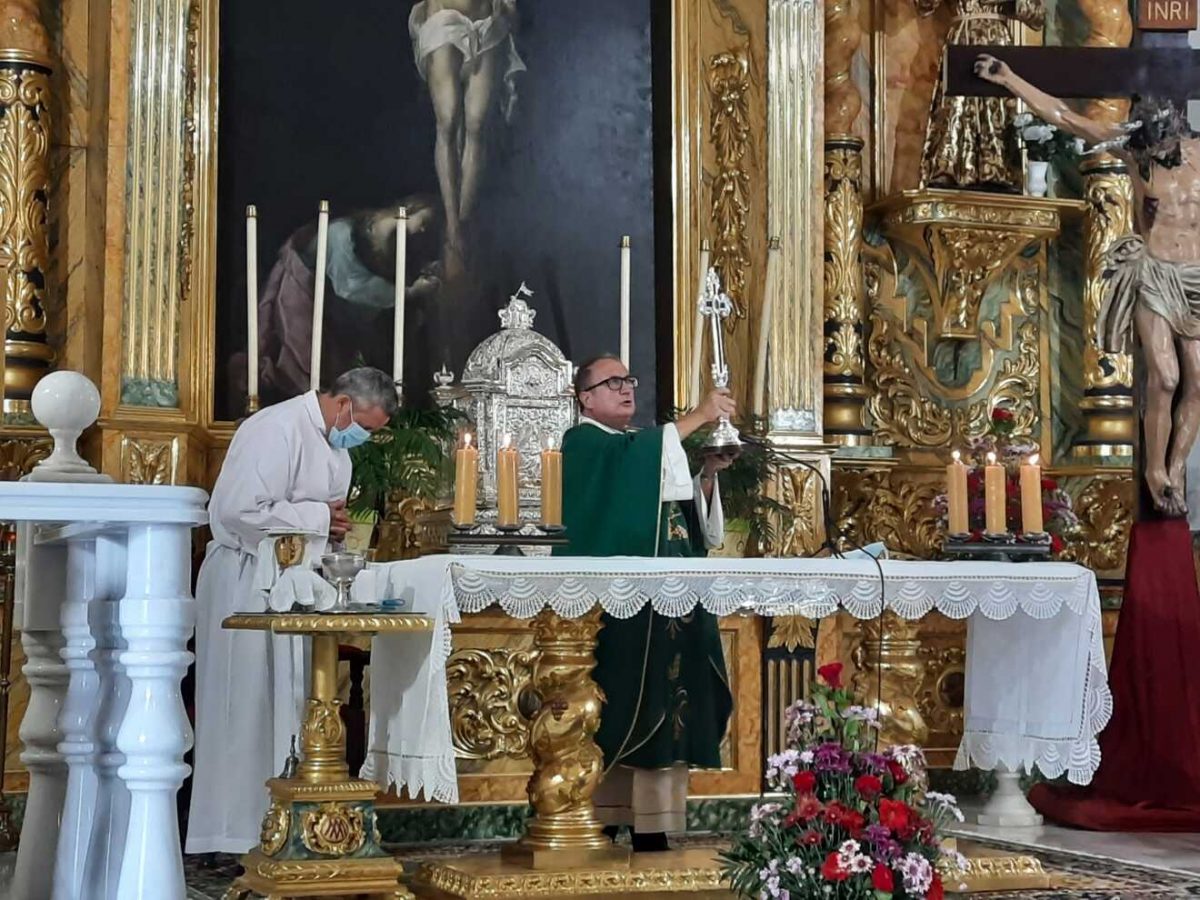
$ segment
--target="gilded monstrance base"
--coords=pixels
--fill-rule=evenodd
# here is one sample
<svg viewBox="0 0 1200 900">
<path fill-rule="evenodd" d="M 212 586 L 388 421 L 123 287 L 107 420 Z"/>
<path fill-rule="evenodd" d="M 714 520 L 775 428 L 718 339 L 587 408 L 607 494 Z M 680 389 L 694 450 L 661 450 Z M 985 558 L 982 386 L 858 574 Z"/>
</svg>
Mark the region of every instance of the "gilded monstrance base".
<svg viewBox="0 0 1200 900">
<path fill-rule="evenodd" d="M 681 897 L 730 900 L 735 896 L 722 882 L 718 861 L 713 849 L 687 849 L 660 853 L 634 854 L 627 866 L 594 866 L 557 870 L 533 870 L 517 863 L 505 861 L 499 853 L 477 854 L 426 863 L 418 871 L 411 886 L 417 897 L 441 900 L 497 900 L 501 898 L 538 898 L 544 900 L 581 896 L 602 900 L 616 900 L 627 897 L 668 899 Z"/>
</svg>

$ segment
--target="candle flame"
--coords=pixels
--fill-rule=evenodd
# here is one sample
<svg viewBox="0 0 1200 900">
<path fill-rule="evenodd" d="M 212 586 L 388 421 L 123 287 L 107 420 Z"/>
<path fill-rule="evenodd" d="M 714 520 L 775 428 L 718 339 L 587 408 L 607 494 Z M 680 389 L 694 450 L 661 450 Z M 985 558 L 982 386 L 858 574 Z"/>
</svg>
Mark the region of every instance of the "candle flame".
<svg viewBox="0 0 1200 900">
<path fill-rule="evenodd" d="M 505 433 L 501 439 L 501 449 L 507 449 L 511 446 L 512 442 L 512 435 L 509 433 Z"/>
<path fill-rule="evenodd" d="M 469 449 L 471 445 L 472 439 L 470 432 L 464 432 L 462 436 L 462 444 L 464 449 Z"/>
<path fill-rule="evenodd" d="M 558 444 L 557 438 L 554 434 L 550 434 L 545 437 L 544 444 L 544 449 L 552 451 L 557 450 Z"/>
<path fill-rule="evenodd" d="M 1039 454 L 1035 453 L 1030 458 L 1028 464 L 1032 466 L 1038 466 L 1040 458 Z"/>
<path fill-rule="evenodd" d="M 952 457 L 953 461 L 957 463 L 961 461 L 961 454 L 957 449 L 952 452 Z"/>
<path fill-rule="evenodd" d="M 994 465 L 997 461 L 997 455 L 993 452 L 989 452 L 987 455 L 987 461 L 989 465 Z"/>
</svg>

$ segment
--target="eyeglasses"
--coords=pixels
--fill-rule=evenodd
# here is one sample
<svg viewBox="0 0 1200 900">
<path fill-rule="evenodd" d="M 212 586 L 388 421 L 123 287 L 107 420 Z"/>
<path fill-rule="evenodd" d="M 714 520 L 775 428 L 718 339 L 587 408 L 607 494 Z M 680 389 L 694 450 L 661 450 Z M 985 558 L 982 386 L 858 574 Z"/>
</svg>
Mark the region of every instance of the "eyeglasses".
<svg viewBox="0 0 1200 900">
<path fill-rule="evenodd" d="M 632 389 L 636 389 L 639 384 L 639 379 L 635 376 L 630 375 L 625 377 L 618 376 L 614 376 L 595 383 L 581 390 L 581 393 L 591 391 L 601 386 L 605 386 L 610 390 L 614 392 L 619 392 L 626 386 Z"/>
</svg>

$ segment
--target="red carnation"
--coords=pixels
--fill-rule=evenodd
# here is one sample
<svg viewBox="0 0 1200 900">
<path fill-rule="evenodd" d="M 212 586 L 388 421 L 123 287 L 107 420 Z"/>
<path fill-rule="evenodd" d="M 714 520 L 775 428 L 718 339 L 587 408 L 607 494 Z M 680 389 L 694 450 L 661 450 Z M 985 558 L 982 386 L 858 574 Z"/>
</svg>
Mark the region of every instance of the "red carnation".
<svg viewBox="0 0 1200 900">
<path fill-rule="evenodd" d="M 806 770 L 802 770 L 797 772 L 793 777 L 793 785 L 797 793 L 802 794 L 809 794 L 813 792 L 816 786 L 817 780 L 814 772 Z"/>
<path fill-rule="evenodd" d="M 879 822 L 888 828 L 896 832 L 900 832 L 908 826 L 911 812 L 909 808 L 905 803 L 884 798 L 880 800 L 879 809 Z"/>
<path fill-rule="evenodd" d="M 1006 423 L 1014 421 L 1014 414 L 1010 411 L 1002 407 L 996 407 L 992 413 L 992 421 L 998 423 Z"/>
<path fill-rule="evenodd" d="M 828 684 L 832 689 L 836 690 L 842 687 L 841 680 L 841 674 L 844 668 L 842 662 L 833 662 L 820 667 L 818 670 L 818 676 Z"/>
<path fill-rule="evenodd" d="M 870 799 L 880 794 L 882 790 L 882 780 L 876 776 L 868 774 L 861 776 L 855 780 L 854 786 L 856 791 L 865 799 Z"/>
<path fill-rule="evenodd" d="M 822 865 L 821 872 L 823 879 L 830 881 L 841 881 L 845 880 L 849 877 L 849 873 L 840 867 L 838 857 L 837 851 L 830 853 Z"/>
<path fill-rule="evenodd" d="M 901 763 L 895 760 L 887 760 L 887 767 L 895 785 L 900 786 L 906 783 L 908 779 L 908 774 Z"/>
<path fill-rule="evenodd" d="M 926 900 L 943 900 L 944 896 L 944 888 L 939 874 L 935 872 L 932 877 L 932 882 L 926 894 Z"/>
<path fill-rule="evenodd" d="M 877 863 L 872 873 L 872 883 L 875 890 L 886 893 L 891 893 L 894 889 L 894 881 L 891 869 L 885 863 Z"/>
<path fill-rule="evenodd" d="M 823 840 L 822 836 L 818 831 L 812 830 L 807 830 L 797 840 L 798 844 L 813 846 L 820 844 Z"/>
<path fill-rule="evenodd" d="M 1057 534 L 1051 534 L 1051 549 L 1052 553 L 1057 554 L 1063 551 L 1065 545 L 1061 536 Z"/>
<path fill-rule="evenodd" d="M 824 808 L 814 795 L 810 794 L 801 795 L 798 799 L 794 810 L 785 821 L 785 825 L 793 825 L 800 821 L 807 822 L 823 813 Z"/>
<path fill-rule="evenodd" d="M 1041 481 L 1041 486 L 1043 491 L 1055 491 L 1059 488 L 1057 482 L 1054 478 L 1043 477 Z"/>
</svg>

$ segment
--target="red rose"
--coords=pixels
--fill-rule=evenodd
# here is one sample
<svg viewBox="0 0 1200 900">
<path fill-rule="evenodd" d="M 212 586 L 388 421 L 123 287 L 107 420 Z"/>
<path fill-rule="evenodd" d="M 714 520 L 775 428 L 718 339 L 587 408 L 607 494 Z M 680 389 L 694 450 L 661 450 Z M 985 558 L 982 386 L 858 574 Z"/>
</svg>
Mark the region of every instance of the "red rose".
<svg viewBox="0 0 1200 900">
<path fill-rule="evenodd" d="M 993 410 L 991 418 L 993 422 L 1002 423 L 1012 422 L 1014 419 L 1014 414 L 1010 411 L 1002 407 L 998 407 Z"/>
<path fill-rule="evenodd" d="M 1051 534 L 1051 551 L 1056 554 L 1061 552 L 1064 548 L 1064 542 L 1061 536 L 1057 534 Z"/>
<path fill-rule="evenodd" d="M 856 779 L 854 786 L 856 791 L 865 799 L 870 799 L 880 794 L 882 790 L 882 783 L 881 779 L 874 775 L 863 775 Z"/>
<path fill-rule="evenodd" d="M 802 794 L 809 794 L 813 792 L 815 788 L 817 779 L 815 773 L 807 770 L 803 770 L 796 773 L 793 777 L 793 785 L 797 793 Z"/>
<path fill-rule="evenodd" d="M 810 846 L 815 846 L 821 843 L 823 839 L 821 834 L 814 830 L 807 830 L 797 840 L 798 844 Z"/>
<path fill-rule="evenodd" d="M 931 885 L 926 894 L 926 900 L 943 900 L 944 896 L 944 888 L 939 874 L 935 872 L 932 877 Z"/>
<path fill-rule="evenodd" d="M 879 822 L 893 831 L 899 832 L 905 829 L 909 824 L 911 812 L 909 808 L 905 803 L 884 798 L 880 800 L 879 809 Z"/>
<path fill-rule="evenodd" d="M 1041 486 L 1043 491 L 1055 491 L 1059 488 L 1057 482 L 1054 478 L 1043 477 L 1041 481 Z"/>
<path fill-rule="evenodd" d="M 825 681 L 827 685 L 835 690 L 841 688 L 841 674 L 843 670 L 843 664 L 840 662 L 834 662 L 824 665 L 818 669 L 818 676 Z"/>
<path fill-rule="evenodd" d="M 877 863 L 872 873 L 872 883 L 875 890 L 882 892 L 889 893 L 894 890 L 894 881 L 892 872 L 886 864 L 882 863 Z"/>
<path fill-rule="evenodd" d="M 894 760 L 887 760 L 887 767 L 895 785 L 900 786 L 906 783 L 908 779 L 908 773 L 898 761 Z"/>
<path fill-rule="evenodd" d="M 830 853 L 822 865 L 821 872 L 823 879 L 830 881 L 841 881 L 845 880 L 849 877 L 849 873 L 841 868 L 839 864 L 837 851 Z"/>
</svg>

